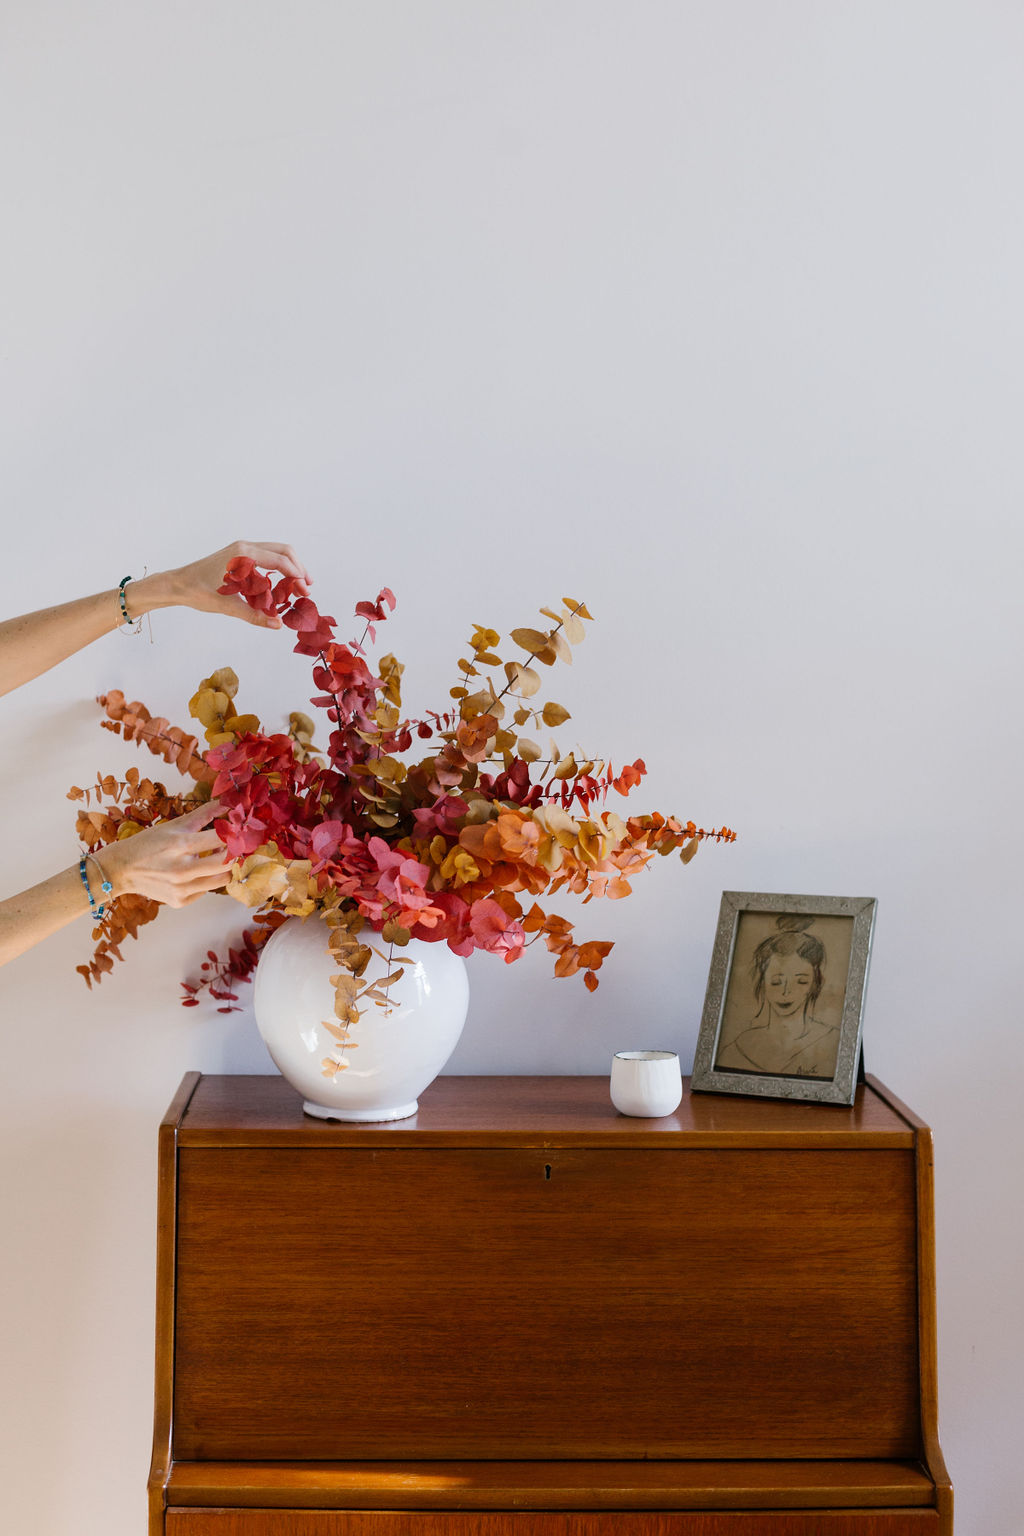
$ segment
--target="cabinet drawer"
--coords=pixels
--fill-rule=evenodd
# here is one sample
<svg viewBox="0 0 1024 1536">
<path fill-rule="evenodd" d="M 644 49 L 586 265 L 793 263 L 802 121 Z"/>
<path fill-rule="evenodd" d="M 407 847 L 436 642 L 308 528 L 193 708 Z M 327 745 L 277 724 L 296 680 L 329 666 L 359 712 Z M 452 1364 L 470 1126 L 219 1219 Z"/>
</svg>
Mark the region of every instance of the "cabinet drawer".
<svg viewBox="0 0 1024 1536">
<path fill-rule="evenodd" d="M 325 1512 L 321 1511 L 169 1509 L 166 1516 L 166 1536 L 939 1536 L 938 1516 L 934 1510 L 759 1512 L 610 1512 L 606 1513 L 518 1512 Z"/>
<path fill-rule="evenodd" d="M 613 1150 L 582 1148 L 188 1148 L 179 1151 L 174 1456 L 184 1460 L 657 1457 L 902 1458 L 919 1453 L 915 1193 L 913 1156 L 905 1150 Z"/>
</svg>

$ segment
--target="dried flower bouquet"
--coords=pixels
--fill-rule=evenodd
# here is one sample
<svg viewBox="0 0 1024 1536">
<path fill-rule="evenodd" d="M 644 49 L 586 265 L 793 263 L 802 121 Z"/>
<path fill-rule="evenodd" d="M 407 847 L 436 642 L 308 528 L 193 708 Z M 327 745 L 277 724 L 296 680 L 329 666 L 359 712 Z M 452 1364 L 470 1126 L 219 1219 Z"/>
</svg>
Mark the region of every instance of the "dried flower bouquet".
<svg viewBox="0 0 1024 1536">
<path fill-rule="evenodd" d="M 224 815 L 213 824 L 235 864 L 227 893 L 254 911 L 254 923 L 222 958 L 209 950 L 200 982 L 184 982 L 184 1006 L 196 1006 L 203 987 L 229 1012 L 237 1000 L 234 983 L 251 976 L 263 943 L 288 916 L 322 915 L 337 965 L 335 1015 L 328 1028 L 339 1048 L 350 1043 L 347 1031 L 368 1002 L 383 1007 L 402 970 L 400 952 L 411 938 L 447 943 L 460 956 L 482 948 L 511 962 L 542 938 L 561 978 L 580 972 L 592 991 L 611 942 L 577 941 L 570 921 L 542 909 L 534 898 L 567 889 L 587 902 L 594 896 L 623 897 L 654 855 L 678 851 L 685 864 L 703 840 L 732 841 L 736 835 L 726 827 L 710 830 L 657 813 L 624 818 L 604 806 L 610 788 L 626 796 L 647 772 L 641 759 L 620 769 L 551 747 L 549 756 L 523 730 L 559 729 L 571 716 L 558 702 L 537 703 L 541 667 L 571 659 L 591 614 L 572 598 L 542 612 L 546 627 L 515 629 L 510 637 L 525 659 L 502 662 L 497 632 L 475 624 L 448 710 L 418 719 L 402 718 L 401 665 L 390 653 L 371 666 L 365 647 L 396 602 L 389 589 L 355 608 L 365 625 L 361 638 L 342 645 L 335 638 L 336 623 L 284 577 L 274 585 L 248 558 L 232 560 L 220 592 L 238 594 L 255 609 L 278 615 L 296 634 L 295 652 L 312 658 L 313 699 L 331 727 L 325 748 L 313 746 L 314 723 L 302 712 L 291 713 L 287 733 L 267 734 L 256 717 L 236 709 L 237 677 L 225 667 L 203 680 L 188 709 L 204 729 L 206 744 L 114 690 L 102 697 L 106 728 L 144 745 L 194 782 L 178 795 L 130 768 L 123 781 L 100 775 L 93 790 L 71 789 L 69 798 L 82 801 L 77 834 L 92 851 L 216 796 Z M 96 952 L 79 970 L 90 985 L 113 967 L 123 940 L 157 915 L 159 904 L 139 895 L 114 900 L 95 932 Z M 433 743 L 417 762 L 406 759 L 416 740 Z M 331 1076 L 345 1064 L 332 1056 L 322 1069 Z"/>
</svg>

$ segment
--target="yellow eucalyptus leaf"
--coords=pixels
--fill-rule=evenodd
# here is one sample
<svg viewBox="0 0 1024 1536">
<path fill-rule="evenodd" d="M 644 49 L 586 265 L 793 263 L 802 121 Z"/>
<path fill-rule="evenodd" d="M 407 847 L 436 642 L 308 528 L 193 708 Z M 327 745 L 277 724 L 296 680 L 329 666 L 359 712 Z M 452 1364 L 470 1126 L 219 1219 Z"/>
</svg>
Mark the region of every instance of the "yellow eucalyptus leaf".
<svg viewBox="0 0 1024 1536">
<path fill-rule="evenodd" d="M 563 602 L 573 613 L 577 614 L 582 618 L 592 620 L 592 616 L 588 611 L 585 604 L 576 601 L 575 599 L 564 597 Z"/>
<path fill-rule="evenodd" d="M 572 664 L 572 651 L 563 633 L 559 631 L 553 631 L 550 638 L 551 645 L 560 659 L 570 665 Z"/>
<path fill-rule="evenodd" d="M 204 726 L 209 726 L 224 719 L 230 710 L 230 697 L 225 692 L 203 687 L 192 698 L 189 705 L 190 714 L 201 721 Z"/>
<path fill-rule="evenodd" d="M 544 724 L 550 728 L 555 728 L 571 718 L 570 712 L 560 704 L 550 701 L 544 705 L 541 715 Z"/>
<path fill-rule="evenodd" d="M 533 741 L 520 736 L 518 743 L 518 754 L 525 762 L 533 762 L 539 760 L 541 756 L 541 748 Z"/>
<path fill-rule="evenodd" d="M 548 646 L 549 638 L 545 633 L 532 628 L 519 628 L 512 631 L 510 637 L 516 645 L 534 655 L 545 650 Z"/>
<path fill-rule="evenodd" d="M 581 619 L 574 614 L 567 611 L 564 616 L 564 632 L 568 641 L 573 645 L 581 643 L 585 639 L 586 631 Z"/>
<path fill-rule="evenodd" d="M 402 782 L 406 776 L 406 765 L 394 757 L 386 755 L 374 759 L 369 765 L 375 778 L 386 783 L 395 782 Z"/>
<path fill-rule="evenodd" d="M 614 811 L 606 811 L 603 816 L 604 823 L 614 840 L 616 847 L 628 838 L 628 828 L 624 820 Z"/>
<path fill-rule="evenodd" d="M 252 714 L 232 716 L 226 720 L 225 725 L 235 737 L 244 733 L 259 734 L 261 727 L 261 723 L 258 717 Z"/>
<path fill-rule="evenodd" d="M 321 1020 L 322 1026 L 341 1046 L 349 1044 L 352 1040 L 346 1025 L 330 1020 Z"/>
<path fill-rule="evenodd" d="M 350 963 L 350 969 L 354 975 L 361 977 L 372 959 L 372 951 L 367 944 L 357 944 Z"/>
<path fill-rule="evenodd" d="M 460 713 L 464 720 L 475 718 L 479 715 L 490 711 L 493 700 L 493 696 L 490 690 L 482 689 L 474 693 L 465 696 Z"/>
<path fill-rule="evenodd" d="M 201 686 L 206 686 L 226 694 L 230 700 L 235 697 L 239 686 L 239 679 L 231 667 L 223 667 L 216 670 Z"/>
<path fill-rule="evenodd" d="M 474 625 L 474 633 L 471 639 L 470 643 L 474 650 L 489 650 L 498 644 L 500 640 L 500 634 L 491 628 L 478 625 Z"/>
</svg>

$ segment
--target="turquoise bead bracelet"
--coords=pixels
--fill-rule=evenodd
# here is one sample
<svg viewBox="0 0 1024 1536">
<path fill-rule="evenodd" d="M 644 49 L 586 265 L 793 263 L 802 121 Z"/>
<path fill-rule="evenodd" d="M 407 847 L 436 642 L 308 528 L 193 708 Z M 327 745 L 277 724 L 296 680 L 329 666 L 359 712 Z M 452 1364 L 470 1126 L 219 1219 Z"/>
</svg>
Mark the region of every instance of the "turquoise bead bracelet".
<svg viewBox="0 0 1024 1536">
<path fill-rule="evenodd" d="M 125 591 L 127 584 L 133 580 L 133 576 L 125 576 L 119 584 L 119 604 L 123 621 L 133 632 L 137 632 L 141 626 L 141 618 L 137 621 L 133 621 L 128 612 L 126 604 Z"/>
<path fill-rule="evenodd" d="M 79 873 L 88 898 L 90 911 L 95 920 L 99 921 L 103 918 L 105 911 L 105 903 L 97 906 L 89 882 L 86 866 L 87 860 L 91 858 L 101 876 L 101 889 L 106 899 L 113 891 L 112 883 L 104 877 L 102 869 L 94 855 L 88 854 L 82 854 L 79 863 Z"/>
</svg>

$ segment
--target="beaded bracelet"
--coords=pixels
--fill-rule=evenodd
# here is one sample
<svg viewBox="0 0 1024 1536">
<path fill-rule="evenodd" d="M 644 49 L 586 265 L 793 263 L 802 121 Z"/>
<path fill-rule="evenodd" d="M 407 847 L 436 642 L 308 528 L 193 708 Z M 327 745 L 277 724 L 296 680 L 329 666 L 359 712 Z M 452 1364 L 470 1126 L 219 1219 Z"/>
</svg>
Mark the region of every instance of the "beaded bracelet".
<svg viewBox="0 0 1024 1536">
<path fill-rule="evenodd" d="M 138 620 L 133 621 L 128 612 L 126 604 L 125 589 L 128 583 L 135 579 L 131 576 L 127 576 L 121 580 L 118 591 L 119 605 L 123 623 L 128 626 L 127 631 L 122 629 L 122 633 L 132 633 L 137 634 L 141 632 L 142 622 L 141 615 Z"/>
<path fill-rule="evenodd" d="M 104 877 L 102 869 L 94 855 L 86 853 L 81 855 L 79 863 L 79 874 L 88 898 L 90 911 L 95 921 L 99 921 L 103 918 L 105 910 L 105 903 L 97 906 L 90 887 L 86 865 L 88 859 L 92 860 L 101 876 L 101 889 L 105 897 L 109 896 L 113 890 L 112 883 Z"/>
</svg>

